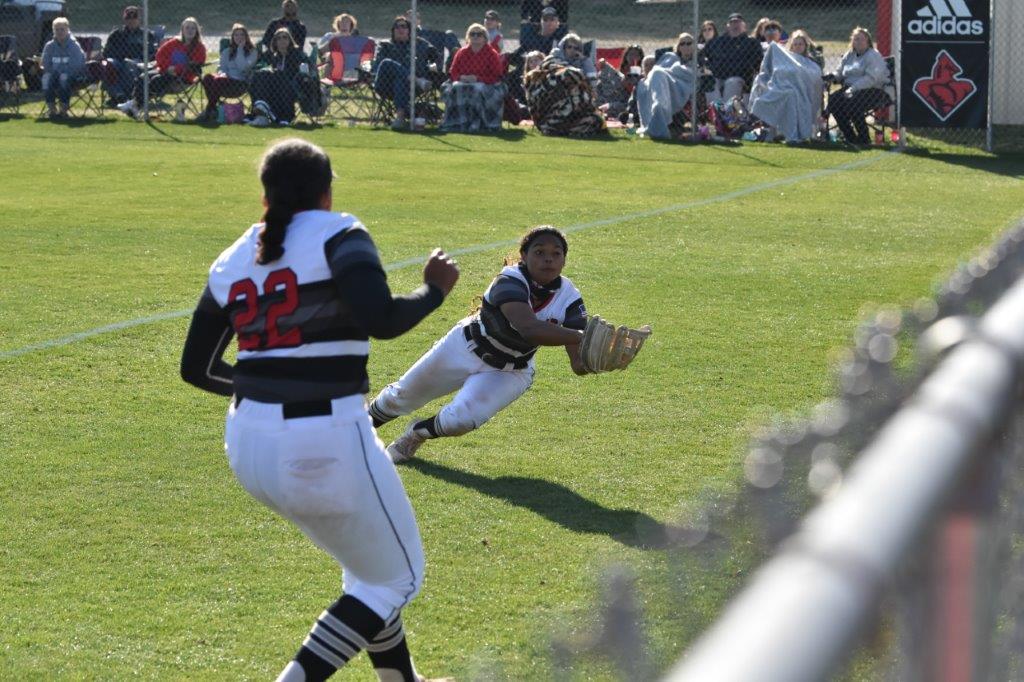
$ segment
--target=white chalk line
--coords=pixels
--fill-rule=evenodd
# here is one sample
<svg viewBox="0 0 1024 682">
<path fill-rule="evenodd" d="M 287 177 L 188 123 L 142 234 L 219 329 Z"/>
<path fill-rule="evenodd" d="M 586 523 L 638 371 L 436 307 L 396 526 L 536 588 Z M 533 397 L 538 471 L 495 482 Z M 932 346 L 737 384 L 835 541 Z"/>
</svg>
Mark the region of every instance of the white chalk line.
<svg viewBox="0 0 1024 682">
<path fill-rule="evenodd" d="M 573 225 L 562 228 L 565 233 L 572 233 L 637 220 L 729 201 L 760 192 L 865 167 L 888 157 L 893 152 L 876 154 L 844 164 L 803 174 L 752 185 L 715 196 Z M 8 359 L 30 353 L 62 346 L 103 334 L 148 324 L 187 316 L 193 313 L 191 309 L 169 312 L 118 322 L 6 351 L 0 351 L 0 359 Z M 518 245 L 518 238 L 481 244 L 449 250 L 450 254 L 460 256 Z M 388 272 L 424 263 L 423 256 L 418 256 L 384 265 Z"/>
</svg>

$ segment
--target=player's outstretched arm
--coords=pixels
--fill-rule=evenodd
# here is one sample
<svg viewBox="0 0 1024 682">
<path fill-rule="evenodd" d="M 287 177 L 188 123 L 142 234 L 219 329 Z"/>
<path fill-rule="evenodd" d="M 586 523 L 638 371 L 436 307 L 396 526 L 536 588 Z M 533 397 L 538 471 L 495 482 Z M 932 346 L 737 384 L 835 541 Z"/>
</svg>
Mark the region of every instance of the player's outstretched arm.
<svg viewBox="0 0 1024 682">
<path fill-rule="evenodd" d="M 392 296 L 383 270 L 372 262 L 360 263 L 345 269 L 336 279 L 339 290 L 351 306 L 353 314 L 370 336 L 381 339 L 395 338 L 411 329 L 440 305 L 456 283 L 459 273 L 456 262 L 439 249 L 435 249 L 426 263 L 424 269 L 424 284 L 407 296 Z"/>
<path fill-rule="evenodd" d="M 204 292 L 194 312 L 183 350 L 180 368 L 181 377 L 187 382 L 203 390 L 225 396 L 231 396 L 233 392 L 233 367 L 222 360 L 222 355 L 234 335 L 227 313 L 217 304 L 208 287 Z"/>
<path fill-rule="evenodd" d="M 582 331 L 566 328 L 562 326 L 539 320 L 528 303 L 517 301 L 503 303 L 500 307 L 502 313 L 524 340 L 531 344 L 541 346 L 566 346 L 580 343 L 582 339 Z"/>
</svg>

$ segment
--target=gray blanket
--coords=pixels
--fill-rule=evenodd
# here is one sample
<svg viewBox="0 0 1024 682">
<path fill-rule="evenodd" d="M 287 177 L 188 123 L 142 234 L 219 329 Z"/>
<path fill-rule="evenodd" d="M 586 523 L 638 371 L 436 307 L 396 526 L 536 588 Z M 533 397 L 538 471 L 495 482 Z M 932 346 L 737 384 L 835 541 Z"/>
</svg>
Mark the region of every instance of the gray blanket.
<svg viewBox="0 0 1024 682">
<path fill-rule="evenodd" d="M 777 43 L 771 43 L 763 60 L 760 71 L 753 84 L 750 95 L 750 113 L 773 127 L 789 141 L 807 140 L 813 135 L 815 123 L 821 113 L 823 83 L 821 68 L 813 61 L 789 51 Z"/>
<path fill-rule="evenodd" d="M 655 139 L 666 139 L 670 137 L 669 125 L 675 113 L 683 109 L 692 96 L 694 85 L 693 72 L 689 65 L 682 64 L 675 53 L 664 54 L 644 80 L 637 84 L 635 96 L 640 123 L 639 132 Z"/>
</svg>

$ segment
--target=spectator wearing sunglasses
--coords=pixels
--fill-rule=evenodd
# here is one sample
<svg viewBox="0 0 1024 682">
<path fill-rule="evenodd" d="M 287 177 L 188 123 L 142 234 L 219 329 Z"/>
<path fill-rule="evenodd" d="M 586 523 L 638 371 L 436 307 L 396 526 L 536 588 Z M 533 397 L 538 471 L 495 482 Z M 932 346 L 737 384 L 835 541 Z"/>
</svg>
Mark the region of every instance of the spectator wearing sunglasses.
<svg viewBox="0 0 1024 682">
<path fill-rule="evenodd" d="M 574 33 L 568 33 L 551 53 L 551 57 L 566 66 L 574 67 L 580 70 L 592 85 L 596 85 L 597 79 L 597 70 L 594 60 L 584 52 L 584 46 L 580 37 Z"/>
<path fill-rule="evenodd" d="M 690 33 L 681 33 L 678 38 L 674 49 L 662 55 L 645 79 L 637 85 L 635 96 L 640 123 L 639 132 L 655 139 L 667 139 L 673 136 L 671 128 L 673 119 L 678 113 L 683 111 L 691 100 L 696 80 L 693 63 L 697 43 Z"/>
<path fill-rule="evenodd" d="M 441 57 L 437 49 L 424 38 L 417 35 L 415 65 L 412 64 L 411 43 L 411 22 L 405 15 L 398 15 L 392 23 L 391 40 L 383 40 L 378 43 L 372 68 L 374 76 L 374 89 L 381 96 L 394 102 L 396 114 L 391 126 L 397 129 L 405 126 L 411 110 L 409 78 L 411 73 L 415 74 L 417 91 L 425 91 L 431 87 L 430 74 L 436 70 Z"/>
<path fill-rule="evenodd" d="M 467 45 L 459 49 L 455 54 L 450 71 L 450 81 L 445 92 L 446 109 L 442 129 L 446 131 L 461 132 L 495 131 L 500 129 L 502 117 L 505 88 L 502 82 L 504 72 L 503 63 L 499 54 L 488 42 L 489 38 L 486 28 L 480 24 L 471 24 L 466 33 Z"/>
</svg>

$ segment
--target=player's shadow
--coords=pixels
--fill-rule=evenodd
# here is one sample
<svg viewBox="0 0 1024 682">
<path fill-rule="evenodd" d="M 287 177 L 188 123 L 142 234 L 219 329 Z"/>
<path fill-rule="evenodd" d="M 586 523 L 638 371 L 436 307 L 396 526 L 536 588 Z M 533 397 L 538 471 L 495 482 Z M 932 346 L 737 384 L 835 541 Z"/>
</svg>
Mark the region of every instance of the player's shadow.
<svg viewBox="0 0 1024 682">
<path fill-rule="evenodd" d="M 688 528 L 669 526 L 661 523 L 644 513 L 628 509 L 609 509 L 584 497 L 562 485 L 541 479 L 512 476 L 491 478 L 418 459 L 414 459 L 404 465 L 435 478 L 476 490 L 481 493 L 530 510 L 557 524 L 576 532 L 604 534 L 625 545 L 645 549 L 663 549 L 679 544 L 688 545 L 703 538 L 703 533 Z"/>
</svg>

